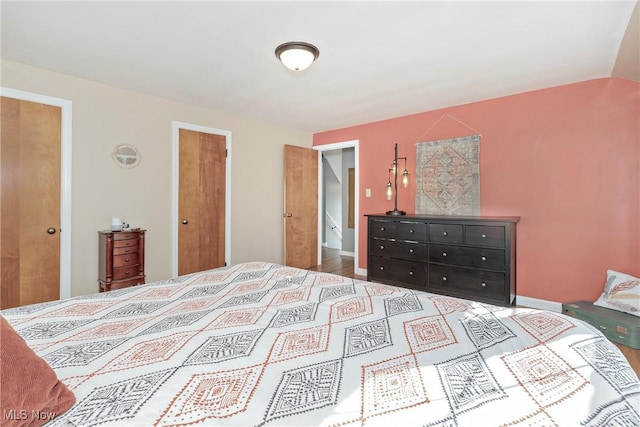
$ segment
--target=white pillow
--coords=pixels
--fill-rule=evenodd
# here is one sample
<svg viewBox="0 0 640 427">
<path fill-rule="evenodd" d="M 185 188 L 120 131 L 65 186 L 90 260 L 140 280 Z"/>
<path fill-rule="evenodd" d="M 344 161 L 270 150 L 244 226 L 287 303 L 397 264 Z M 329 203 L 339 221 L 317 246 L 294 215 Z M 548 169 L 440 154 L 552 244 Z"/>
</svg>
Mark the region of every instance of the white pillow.
<svg viewBox="0 0 640 427">
<path fill-rule="evenodd" d="M 640 279 L 626 274 L 617 272 L 612 270 L 607 270 L 607 280 L 603 293 L 600 297 L 594 304 L 600 306 L 624 312 L 640 317 Z"/>
</svg>

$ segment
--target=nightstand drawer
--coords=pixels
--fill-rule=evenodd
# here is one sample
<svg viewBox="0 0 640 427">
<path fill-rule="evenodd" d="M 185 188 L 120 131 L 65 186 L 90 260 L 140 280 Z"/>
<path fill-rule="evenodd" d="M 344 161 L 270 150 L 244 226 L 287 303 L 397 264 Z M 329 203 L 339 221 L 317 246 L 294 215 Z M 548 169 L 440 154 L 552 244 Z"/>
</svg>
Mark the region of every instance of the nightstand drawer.
<svg viewBox="0 0 640 427">
<path fill-rule="evenodd" d="M 113 255 L 123 255 L 127 254 L 138 253 L 139 251 L 139 245 L 132 245 L 134 246 L 114 247 L 113 251 Z"/>
<path fill-rule="evenodd" d="M 474 267 L 478 268 L 503 271 L 505 268 L 505 255 L 504 250 L 483 248 L 454 246 L 433 244 L 429 246 L 429 261 L 445 264 Z"/>
<path fill-rule="evenodd" d="M 113 232 L 113 239 L 114 241 L 125 240 L 136 239 L 139 237 L 139 233 L 134 231 L 122 231 L 120 232 Z"/>
<path fill-rule="evenodd" d="M 128 239 L 118 240 L 114 239 L 113 243 L 113 247 L 116 248 L 129 247 L 134 246 L 138 246 L 139 243 L 139 239 L 135 238 L 136 239 Z"/>
<path fill-rule="evenodd" d="M 429 226 L 429 241 L 433 242 L 452 243 L 463 243 L 463 225 L 459 224 L 444 224 L 430 223 Z"/>
<path fill-rule="evenodd" d="M 504 297 L 505 277 L 504 273 L 500 273 L 453 267 L 435 264 L 430 263 L 428 269 L 428 290 L 441 291 L 452 294 L 465 295 L 466 298 L 475 297 L 486 300 L 502 300 Z"/>
<path fill-rule="evenodd" d="M 369 232 L 371 237 L 396 238 L 396 223 L 392 221 L 376 220 L 374 221 L 370 221 L 369 228 Z"/>
<path fill-rule="evenodd" d="M 113 290 L 125 288 L 132 286 L 143 284 L 145 283 L 145 276 L 136 276 L 135 278 L 109 283 L 100 283 L 100 292 L 108 291 Z"/>
<path fill-rule="evenodd" d="M 113 267 L 115 268 L 120 267 L 133 266 L 138 264 L 138 256 L 137 252 L 132 254 L 118 255 L 113 257 Z"/>
<path fill-rule="evenodd" d="M 139 274 L 139 270 L 137 265 L 133 265 L 135 266 L 131 266 L 116 268 L 113 269 L 113 280 L 120 280 L 134 277 Z"/>
<path fill-rule="evenodd" d="M 465 242 L 468 244 L 482 246 L 495 247 L 504 248 L 505 242 L 505 228 L 501 226 L 484 226 L 468 225 L 465 229 L 465 235 L 466 233 Z"/>
</svg>

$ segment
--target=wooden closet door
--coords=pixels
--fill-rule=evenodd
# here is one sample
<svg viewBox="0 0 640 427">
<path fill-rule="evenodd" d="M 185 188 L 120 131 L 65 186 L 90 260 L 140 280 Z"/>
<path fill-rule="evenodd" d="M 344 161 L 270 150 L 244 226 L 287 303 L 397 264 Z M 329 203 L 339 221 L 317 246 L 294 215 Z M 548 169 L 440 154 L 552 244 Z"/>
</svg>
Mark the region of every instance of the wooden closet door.
<svg viewBox="0 0 640 427">
<path fill-rule="evenodd" d="M 285 265 L 300 268 L 307 268 L 318 265 L 318 151 L 298 146 L 284 145 L 284 252 Z"/>
<path fill-rule="evenodd" d="M 59 107 L 10 98 L 1 97 L 0 186 L 0 308 L 6 308 L 60 299 L 60 247 L 61 111 Z"/>
<path fill-rule="evenodd" d="M 183 129 L 179 129 L 179 154 L 178 259 L 178 274 L 182 275 L 223 266 L 225 265 L 225 197 L 226 175 L 226 136 Z"/>
</svg>

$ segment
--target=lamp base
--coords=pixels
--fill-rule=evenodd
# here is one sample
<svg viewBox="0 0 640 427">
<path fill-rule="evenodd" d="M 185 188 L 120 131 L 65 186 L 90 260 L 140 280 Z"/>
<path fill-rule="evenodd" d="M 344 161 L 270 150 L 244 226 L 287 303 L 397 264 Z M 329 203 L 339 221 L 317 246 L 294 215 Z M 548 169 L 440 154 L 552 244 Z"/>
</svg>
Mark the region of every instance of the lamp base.
<svg viewBox="0 0 640 427">
<path fill-rule="evenodd" d="M 402 211 L 395 209 L 391 211 L 387 211 L 386 214 L 387 215 L 397 216 L 406 215 L 406 212 L 404 211 Z"/>
</svg>

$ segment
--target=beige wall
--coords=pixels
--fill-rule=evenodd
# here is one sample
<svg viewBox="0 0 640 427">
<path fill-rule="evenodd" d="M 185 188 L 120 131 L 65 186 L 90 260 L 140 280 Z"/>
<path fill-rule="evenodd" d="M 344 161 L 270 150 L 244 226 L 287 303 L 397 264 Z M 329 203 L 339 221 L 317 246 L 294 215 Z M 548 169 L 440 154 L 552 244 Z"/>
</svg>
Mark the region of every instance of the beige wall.
<svg viewBox="0 0 640 427">
<path fill-rule="evenodd" d="M 147 282 L 171 277 L 172 253 L 172 208 L 172 120 L 225 130 L 232 132 L 231 263 L 257 260 L 283 263 L 283 144 L 312 147 L 312 134 L 269 124 L 258 120 L 190 106 L 8 61 L 1 61 L 1 87 L 71 100 L 73 104 L 72 189 L 72 240 L 71 291 L 73 296 L 97 292 L 98 263 L 97 230 L 109 228 L 111 215 L 121 216 L 134 227 L 147 228 L 146 264 Z M 125 143 L 134 144 L 142 153 L 142 162 L 136 168 L 127 170 L 116 166 L 110 156 L 115 145 Z"/>
</svg>

